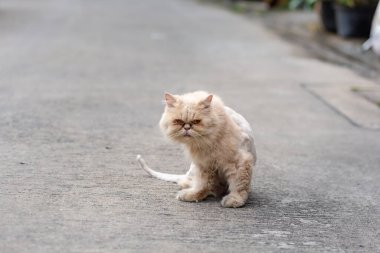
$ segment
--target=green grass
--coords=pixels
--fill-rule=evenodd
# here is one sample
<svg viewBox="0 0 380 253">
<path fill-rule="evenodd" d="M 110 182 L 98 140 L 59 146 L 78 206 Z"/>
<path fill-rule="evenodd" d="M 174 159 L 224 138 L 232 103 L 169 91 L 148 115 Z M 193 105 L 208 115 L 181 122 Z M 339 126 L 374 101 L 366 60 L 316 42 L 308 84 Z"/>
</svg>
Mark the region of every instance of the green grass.
<svg viewBox="0 0 380 253">
<path fill-rule="evenodd" d="M 358 92 L 361 90 L 357 87 L 352 87 L 351 90 L 353 92 Z"/>
<path fill-rule="evenodd" d="M 233 3 L 231 7 L 230 7 L 232 11 L 239 13 L 244 13 L 248 11 L 248 9 L 246 5 L 239 3 L 234 3 L 234 5 Z"/>
</svg>

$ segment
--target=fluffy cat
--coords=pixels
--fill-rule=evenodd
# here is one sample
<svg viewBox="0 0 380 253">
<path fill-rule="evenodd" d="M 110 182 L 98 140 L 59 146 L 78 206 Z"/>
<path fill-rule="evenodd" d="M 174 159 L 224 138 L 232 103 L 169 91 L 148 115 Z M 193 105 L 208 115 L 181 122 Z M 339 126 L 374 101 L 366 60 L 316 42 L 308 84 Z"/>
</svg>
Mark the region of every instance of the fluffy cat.
<svg viewBox="0 0 380 253">
<path fill-rule="evenodd" d="M 170 139 L 178 143 L 183 144 L 192 161 L 189 171 L 183 175 L 166 174 L 150 169 L 139 154 L 137 160 L 142 168 L 154 177 L 179 184 L 182 189 L 178 192 L 177 199 L 184 201 L 198 202 L 210 196 L 223 196 L 221 203 L 223 207 L 241 207 L 246 203 L 249 193 L 253 167 L 256 161 L 256 154 L 252 132 L 250 125 L 242 116 L 230 108 L 224 105 L 220 98 L 202 91 L 179 95 L 165 94 L 165 109 L 159 124 L 162 132 Z"/>
</svg>

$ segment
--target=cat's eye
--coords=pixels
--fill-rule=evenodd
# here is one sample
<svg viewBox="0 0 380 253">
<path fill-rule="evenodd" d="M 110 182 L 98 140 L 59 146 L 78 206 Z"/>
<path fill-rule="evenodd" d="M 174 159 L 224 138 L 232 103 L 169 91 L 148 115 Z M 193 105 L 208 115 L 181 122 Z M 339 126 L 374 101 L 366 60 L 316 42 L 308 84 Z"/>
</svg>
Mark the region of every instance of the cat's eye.
<svg viewBox="0 0 380 253">
<path fill-rule="evenodd" d="M 194 120 L 190 123 L 192 124 L 196 124 L 195 125 L 200 123 L 202 121 L 198 119 L 199 120 Z"/>
<path fill-rule="evenodd" d="M 178 125 L 184 125 L 184 121 L 183 121 L 179 119 L 175 119 L 173 122 L 173 124 Z"/>
</svg>

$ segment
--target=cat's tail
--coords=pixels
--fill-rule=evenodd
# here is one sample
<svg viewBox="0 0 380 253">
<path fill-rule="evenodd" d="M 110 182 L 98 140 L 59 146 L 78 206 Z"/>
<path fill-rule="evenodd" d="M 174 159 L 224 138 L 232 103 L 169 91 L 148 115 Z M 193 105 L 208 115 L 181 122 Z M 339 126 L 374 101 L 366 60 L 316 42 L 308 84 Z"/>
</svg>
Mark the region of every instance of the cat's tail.
<svg viewBox="0 0 380 253">
<path fill-rule="evenodd" d="M 158 172 L 148 167 L 146 163 L 142 158 L 141 155 L 137 155 L 136 159 L 138 162 L 141 168 L 143 169 L 149 174 L 154 177 L 162 180 L 171 182 L 178 183 L 182 180 L 185 179 L 186 175 L 180 175 L 164 173 Z"/>
</svg>

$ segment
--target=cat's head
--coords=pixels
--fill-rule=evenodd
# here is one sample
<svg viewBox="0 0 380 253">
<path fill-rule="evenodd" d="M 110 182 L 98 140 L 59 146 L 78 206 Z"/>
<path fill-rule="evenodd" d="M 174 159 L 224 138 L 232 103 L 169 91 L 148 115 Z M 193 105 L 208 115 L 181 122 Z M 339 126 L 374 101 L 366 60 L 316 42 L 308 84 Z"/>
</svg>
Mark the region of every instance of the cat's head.
<svg viewBox="0 0 380 253">
<path fill-rule="evenodd" d="M 199 91 L 182 95 L 173 95 L 169 93 L 165 93 L 165 103 L 166 105 L 165 110 L 160 121 L 160 127 L 163 133 L 172 140 L 183 143 L 195 142 L 199 142 L 217 132 L 221 121 L 219 112 L 223 105 L 219 98 L 203 91 Z"/>
</svg>

